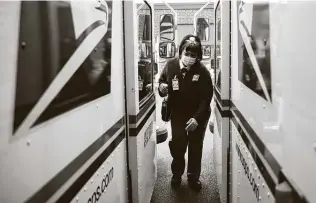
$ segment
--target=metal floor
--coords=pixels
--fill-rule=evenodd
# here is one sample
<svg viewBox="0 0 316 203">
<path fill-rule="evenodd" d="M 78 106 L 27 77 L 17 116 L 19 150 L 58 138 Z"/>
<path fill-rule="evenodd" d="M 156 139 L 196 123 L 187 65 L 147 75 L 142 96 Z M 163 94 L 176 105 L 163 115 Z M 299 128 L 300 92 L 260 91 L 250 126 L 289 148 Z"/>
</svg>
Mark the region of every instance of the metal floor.
<svg viewBox="0 0 316 203">
<path fill-rule="evenodd" d="M 217 185 L 216 184 L 216 179 L 215 164 L 213 156 L 213 136 L 208 129 L 205 137 L 203 150 L 202 165 L 202 171 L 200 180 L 203 186 L 202 190 L 198 193 L 194 193 L 187 185 L 186 172 L 184 174 L 182 178 L 182 183 L 180 189 L 176 190 L 173 190 L 170 185 L 170 182 L 172 175 L 170 166 L 171 162 L 171 156 L 169 151 L 168 142 L 171 137 L 170 125 L 168 128 L 169 138 L 163 143 L 159 144 L 157 148 L 157 156 L 158 176 L 154 191 L 152 196 L 151 203 L 220 203 Z M 187 153 L 186 158 L 187 160 Z"/>
</svg>

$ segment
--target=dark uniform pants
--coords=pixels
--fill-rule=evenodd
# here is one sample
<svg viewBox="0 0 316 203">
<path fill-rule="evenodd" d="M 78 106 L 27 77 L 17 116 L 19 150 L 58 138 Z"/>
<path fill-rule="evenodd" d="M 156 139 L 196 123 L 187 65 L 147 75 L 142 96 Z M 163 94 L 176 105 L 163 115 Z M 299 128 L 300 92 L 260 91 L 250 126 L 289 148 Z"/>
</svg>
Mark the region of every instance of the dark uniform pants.
<svg viewBox="0 0 316 203">
<path fill-rule="evenodd" d="M 171 121 L 172 135 L 172 139 L 169 143 L 170 152 L 173 159 L 171 166 L 172 171 L 173 175 L 178 176 L 182 176 L 184 172 L 185 168 L 185 153 L 188 146 L 188 162 L 187 175 L 189 181 L 195 181 L 199 179 L 201 171 L 201 164 L 203 144 L 206 126 L 198 126 L 195 131 L 189 132 L 185 131 L 186 123 L 189 119 L 184 121 L 183 119 L 172 119 Z"/>
</svg>

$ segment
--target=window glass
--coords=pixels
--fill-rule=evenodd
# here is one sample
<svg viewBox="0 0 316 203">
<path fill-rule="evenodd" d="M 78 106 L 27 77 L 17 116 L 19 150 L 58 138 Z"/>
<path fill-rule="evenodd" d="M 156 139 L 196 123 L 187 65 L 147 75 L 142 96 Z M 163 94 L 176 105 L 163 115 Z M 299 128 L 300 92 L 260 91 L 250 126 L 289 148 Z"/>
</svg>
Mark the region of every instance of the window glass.
<svg viewBox="0 0 316 203">
<path fill-rule="evenodd" d="M 215 83 L 219 90 L 221 89 L 221 2 L 219 2 L 217 7 L 215 11 Z"/>
<path fill-rule="evenodd" d="M 175 38 L 174 22 L 174 18 L 172 14 L 165 14 L 160 16 L 160 41 L 173 41 Z"/>
<path fill-rule="evenodd" d="M 203 59 L 205 58 L 209 59 L 207 58 L 210 58 L 211 54 L 211 45 L 203 45 L 202 47 L 203 55 Z"/>
<path fill-rule="evenodd" d="M 173 58 L 175 55 L 176 50 L 174 42 L 161 42 L 159 46 L 159 56 L 162 58 Z"/>
<path fill-rule="evenodd" d="M 210 32 L 209 19 L 203 18 L 197 18 L 197 36 L 199 36 L 202 42 L 203 41 L 208 41 L 210 36 Z"/>
<path fill-rule="evenodd" d="M 240 50 L 239 51 L 239 60 L 238 77 L 240 81 L 252 91 L 268 101 L 269 97 L 271 100 L 271 76 L 270 53 L 270 36 L 269 7 L 269 3 L 251 3 L 251 4 L 239 1 L 237 6 L 238 14 L 238 41 Z M 249 16 L 251 16 L 251 27 L 246 23 L 249 19 Z M 250 12 L 253 15 L 249 15 Z M 248 46 L 245 45 L 247 42 Z M 244 19 L 247 18 L 247 21 Z"/>
<path fill-rule="evenodd" d="M 16 87 L 15 111 L 14 130 L 20 125 L 47 90 L 49 95 L 53 95 L 53 98 L 43 100 L 41 105 L 49 104 L 40 114 L 35 124 L 37 124 L 52 118 L 91 101 L 110 93 L 111 89 L 111 31 L 112 1 L 107 1 L 101 4 L 99 9 L 94 9 L 90 11 L 91 13 L 81 13 L 82 16 L 94 16 L 92 12 L 100 12 L 99 15 L 108 15 L 109 19 L 105 18 L 102 20 L 97 19 L 91 24 L 87 24 L 83 33 L 76 38 L 75 33 L 75 22 L 79 22 L 81 18 L 73 19 L 74 14 L 70 3 L 59 1 L 22 1 L 21 6 L 20 28 L 18 61 Z M 104 20 L 108 20 L 108 27 L 107 31 L 102 38 L 97 39 L 96 45 L 85 44 L 84 47 L 82 42 L 88 39 L 92 41 L 90 33 L 97 28 L 107 24 Z M 78 65 L 66 65 L 74 55 L 82 63 Z M 92 50 L 86 55 L 75 55 L 75 52 L 80 49 Z M 55 91 L 49 90 L 51 85 Z M 77 10 L 77 15 L 81 12 Z M 75 71 L 72 74 L 71 69 Z"/>
<path fill-rule="evenodd" d="M 211 45 L 210 47 L 210 51 L 211 63 L 211 67 L 214 71 L 215 69 L 215 47 L 214 49 L 215 45 Z M 215 81 L 216 80 L 212 81 L 215 82 Z"/>
<path fill-rule="evenodd" d="M 139 98 L 139 102 L 142 103 L 146 100 L 147 96 L 153 92 L 153 78 L 153 74 L 152 55 L 152 18 L 151 9 L 146 3 L 138 12 L 138 49 L 139 53 L 138 66 L 138 86 Z"/>
</svg>

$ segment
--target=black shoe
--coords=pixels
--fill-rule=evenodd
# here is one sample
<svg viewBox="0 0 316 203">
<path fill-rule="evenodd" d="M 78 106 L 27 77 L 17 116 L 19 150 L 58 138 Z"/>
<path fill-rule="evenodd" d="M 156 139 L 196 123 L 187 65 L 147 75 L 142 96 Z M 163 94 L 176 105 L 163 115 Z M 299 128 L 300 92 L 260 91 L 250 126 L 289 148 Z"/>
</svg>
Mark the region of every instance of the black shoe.
<svg viewBox="0 0 316 203">
<path fill-rule="evenodd" d="M 181 183 L 181 175 L 180 177 L 178 176 L 173 176 L 171 180 L 171 183 L 172 187 L 179 187 Z"/>
<path fill-rule="evenodd" d="M 188 181 L 189 185 L 190 188 L 195 191 L 198 192 L 202 189 L 202 185 L 200 181 L 198 180 L 194 181 Z"/>
</svg>

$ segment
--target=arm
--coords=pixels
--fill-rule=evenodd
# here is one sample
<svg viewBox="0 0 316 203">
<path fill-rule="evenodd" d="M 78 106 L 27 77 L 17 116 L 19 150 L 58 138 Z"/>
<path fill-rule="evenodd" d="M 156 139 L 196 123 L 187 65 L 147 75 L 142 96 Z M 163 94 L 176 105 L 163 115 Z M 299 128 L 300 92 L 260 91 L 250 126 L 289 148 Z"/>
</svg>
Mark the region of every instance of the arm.
<svg viewBox="0 0 316 203">
<path fill-rule="evenodd" d="M 168 62 L 167 62 L 160 76 L 159 80 L 159 88 L 160 86 L 162 84 L 168 84 L 167 78 L 167 74 Z M 164 97 L 168 95 L 163 93 L 160 91 L 160 87 L 159 89 L 158 87 L 158 92 L 161 97 Z"/>
<path fill-rule="evenodd" d="M 194 115 L 193 118 L 197 121 L 199 125 L 204 123 L 208 116 L 210 109 L 210 105 L 213 95 L 213 85 L 211 77 L 209 71 L 205 70 L 204 73 L 203 77 L 200 78 L 202 79 L 201 84 L 200 90 L 201 98 L 200 103 L 197 111 Z"/>
</svg>

